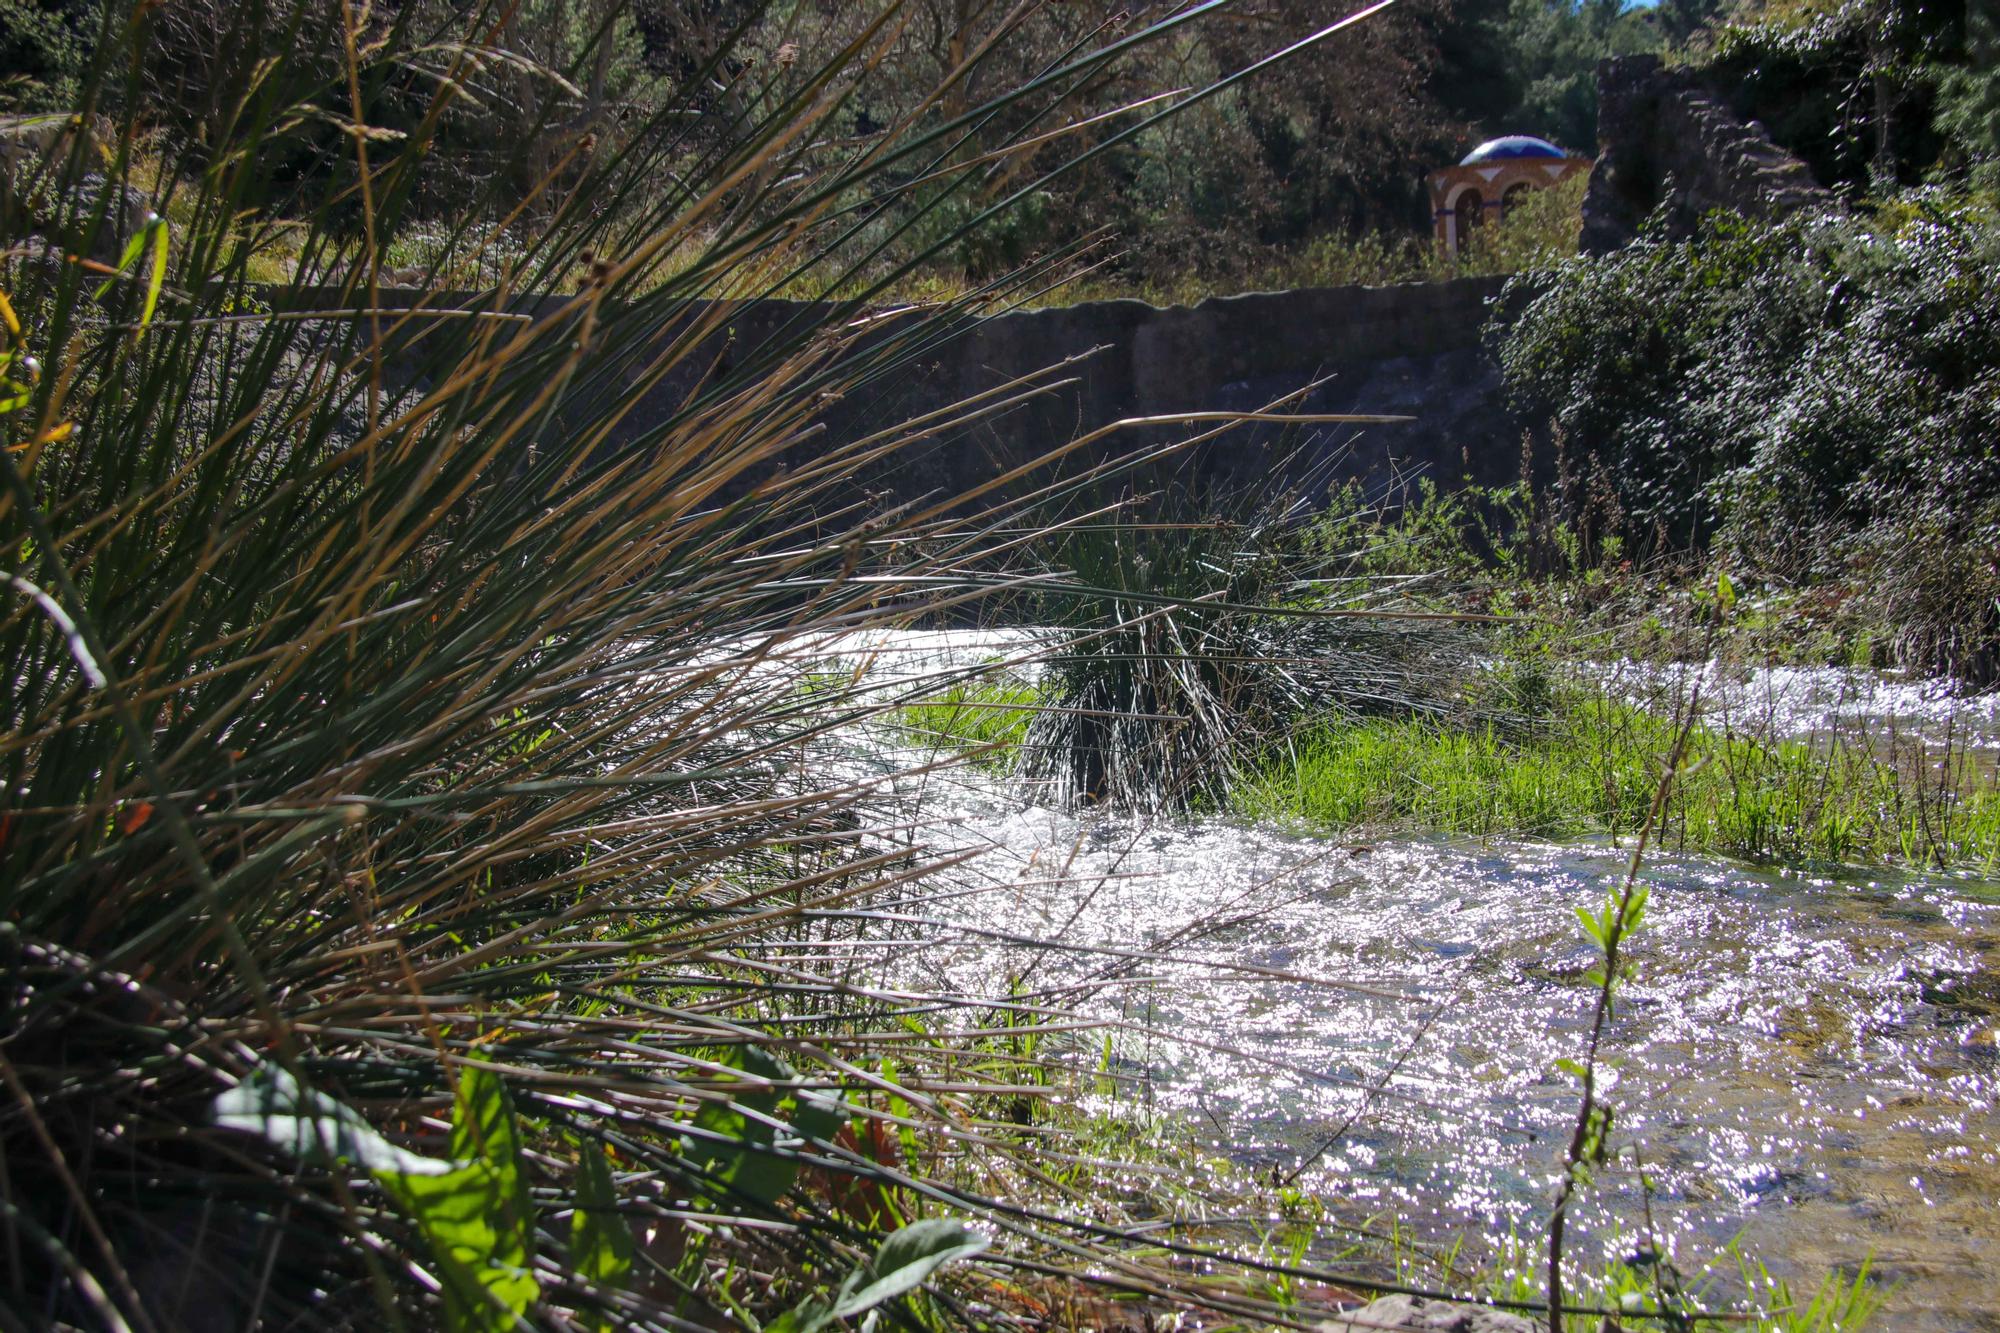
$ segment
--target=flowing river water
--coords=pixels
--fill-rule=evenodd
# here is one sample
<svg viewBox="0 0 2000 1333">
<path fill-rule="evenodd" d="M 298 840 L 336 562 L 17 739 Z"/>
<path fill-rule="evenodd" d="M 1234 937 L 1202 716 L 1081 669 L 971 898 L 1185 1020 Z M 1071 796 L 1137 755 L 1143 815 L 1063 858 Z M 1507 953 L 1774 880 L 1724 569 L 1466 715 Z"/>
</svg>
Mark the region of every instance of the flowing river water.
<svg viewBox="0 0 2000 1333">
<path fill-rule="evenodd" d="M 1349 1211 L 1394 1214 L 1431 1236 L 1533 1234 L 1542 1227 L 1577 1108 L 1577 1084 L 1556 1063 L 1583 1053 L 1595 993 L 1585 977 L 1596 959 L 1574 916 L 1623 881 L 1631 853 L 1606 845 L 1458 841 L 1414 835 L 1358 845 L 1217 819 L 1149 825 L 1040 807 L 1000 780 L 962 772 L 929 782 L 930 842 L 984 850 L 974 865 L 982 888 L 943 909 L 960 931 L 924 952 L 921 985 L 958 991 L 1046 993 L 1124 1021 L 1109 1061 L 1121 1093 L 1185 1113 L 1220 1153 L 1311 1187 Z M 2000 1329 L 2000 882 L 1949 875 L 1782 873 L 1699 856 L 1648 854 L 1640 874 L 1651 891 L 1647 926 L 1629 945 L 1636 972 L 1607 1034 L 1619 1161 L 1598 1176 L 1571 1228 L 1585 1259 L 1629 1251 L 1645 1236 L 1692 1270 L 1733 1239 L 1799 1290 L 1870 1260 L 1879 1282 L 1896 1285 L 1881 1326 L 1917 1330 Z M 1061 940 L 1066 950 L 995 946 L 1002 939 Z M 1913 701 L 1914 714 L 1951 729 L 1961 721 Z"/>
</svg>

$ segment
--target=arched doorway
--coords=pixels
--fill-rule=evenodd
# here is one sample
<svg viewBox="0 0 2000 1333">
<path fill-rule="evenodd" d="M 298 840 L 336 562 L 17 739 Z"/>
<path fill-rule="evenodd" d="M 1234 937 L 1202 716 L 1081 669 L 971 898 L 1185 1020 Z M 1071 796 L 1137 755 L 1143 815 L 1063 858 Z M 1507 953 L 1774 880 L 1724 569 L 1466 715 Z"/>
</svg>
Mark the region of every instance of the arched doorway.
<svg viewBox="0 0 2000 1333">
<path fill-rule="evenodd" d="M 1507 136 L 1479 145 L 1457 165 L 1432 171 L 1428 176 L 1435 236 L 1446 253 L 1454 253 L 1462 241 L 1485 223 L 1494 222 L 1521 205 L 1534 191 L 1544 189 L 1591 167 L 1591 158 L 1570 155 L 1547 141 L 1525 136 Z"/>
<path fill-rule="evenodd" d="M 1454 215 L 1457 222 L 1457 241 L 1461 245 L 1469 241 L 1485 221 L 1485 203 L 1481 192 L 1475 188 L 1468 187 L 1457 196 L 1454 206 Z"/>
</svg>

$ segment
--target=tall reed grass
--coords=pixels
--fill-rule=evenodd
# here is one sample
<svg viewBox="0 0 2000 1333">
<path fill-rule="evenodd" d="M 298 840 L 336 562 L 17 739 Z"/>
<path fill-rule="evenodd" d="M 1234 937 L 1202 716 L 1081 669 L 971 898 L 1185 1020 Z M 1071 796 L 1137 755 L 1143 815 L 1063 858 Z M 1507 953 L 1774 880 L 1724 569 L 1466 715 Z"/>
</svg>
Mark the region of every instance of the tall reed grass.
<svg viewBox="0 0 2000 1333">
<path fill-rule="evenodd" d="M 1102 1228 L 1023 1205 L 991 1106 L 1043 1095 L 1048 1072 L 1003 1044 L 969 1061 L 953 1042 L 912 1042 L 899 1016 L 966 1010 L 963 1026 L 1053 1022 L 1032 1004 L 901 992 L 847 962 L 872 905 L 912 895 L 934 869 L 876 772 L 842 765 L 833 733 L 879 705 L 814 671 L 830 640 L 980 595 L 1027 514 L 1004 506 L 944 525 L 945 504 L 874 513 L 838 498 L 857 470 L 1036 385 L 842 445 L 820 438 L 823 405 L 863 390 L 1006 289 L 980 291 L 861 350 L 870 295 L 901 275 L 880 258 L 915 197 L 1004 164 L 954 152 L 967 127 L 1010 107 L 1038 172 L 1061 169 L 1063 90 L 1214 6 L 1140 25 L 948 119 L 935 102 L 866 145 L 832 132 L 910 17 L 889 4 L 852 45 L 753 69 L 723 44 L 660 86 L 648 112 L 577 118 L 581 70 L 538 67 L 508 45 L 511 5 L 324 7 L 297 0 L 233 0 L 204 9 L 243 77 L 213 88 L 199 134 L 155 113 L 179 54 L 149 6 L 107 5 L 73 115 L 6 125 L 4 422 L 0 506 L 6 732 L 0 743 L 0 1313 L 9 1327 L 714 1327 L 731 1321 L 802 1330 L 887 1307 L 901 1320 L 953 1322 L 1024 1274 L 1080 1271 L 1160 1300 L 1262 1310 L 1110 1251 Z M 546 92 L 532 189 L 468 178 L 444 221 L 412 205 L 456 127 L 504 88 L 503 71 Z M 733 299 L 802 285 L 841 295 L 769 341 L 710 359 Z M 428 266 L 406 306 L 385 302 L 385 255 L 421 221 Z M 627 420 L 636 396 L 670 382 L 686 389 L 651 423 Z M 938 1284 L 939 1265 L 984 1254 L 978 1283 Z"/>
<path fill-rule="evenodd" d="M 1366 580 L 1346 580 L 1344 564 L 1312 546 L 1313 505 L 1339 455 L 1329 450 L 1316 462 L 1303 456 L 1278 461 L 1267 484 L 1234 491 L 1190 490 L 1189 469 L 1172 470 L 1149 491 L 1120 495 L 1098 511 L 1114 519 L 1066 526 L 1038 548 L 1051 577 L 1034 597 L 1033 619 L 1055 635 L 1036 682 L 1039 703 L 1020 743 L 1019 771 L 1061 796 L 1151 813 L 1221 806 L 1260 753 L 1314 716 L 1419 713 L 1440 709 L 1471 648 L 1462 617 L 1394 611 Z"/>
</svg>

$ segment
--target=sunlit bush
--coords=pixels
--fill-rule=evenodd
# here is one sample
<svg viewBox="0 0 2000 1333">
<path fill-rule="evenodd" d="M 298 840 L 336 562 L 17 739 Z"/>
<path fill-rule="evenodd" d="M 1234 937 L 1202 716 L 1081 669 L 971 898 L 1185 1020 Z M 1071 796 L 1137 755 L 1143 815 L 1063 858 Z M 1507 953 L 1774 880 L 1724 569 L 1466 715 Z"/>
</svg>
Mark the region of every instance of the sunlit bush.
<svg viewBox="0 0 2000 1333">
<path fill-rule="evenodd" d="M 1916 552 L 1951 561 L 1967 591 L 1991 585 L 1994 524 L 2000 513 L 2000 462 L 1991 446 L 2000 422 L 2000 226 L 1987 204 L 1925 193 L 1857 219 L 1806 219 L 1771 228 L 1718 217 L 1691 243 L 1646 239 L 1607 259 L 1577 259 L 1557 268 L 1499 340 L 1504 369 L 1513 394 L 1533 418 L 1554 423 L 1614 484 L 1634 540 L 1652 550 L 1718 542 L 1752 568 L 1786 579 L 1833 577 L 1864 567 L 1873 586 L 1905 590 L 1898 600 L 1909 660 L 1972 662 L 1981 656 L 1961 629 L 1984 612 L 1977 596 L 1953 605 L 1917 590 L 1938 584 L 1934 573 L 1905 584 Z"/>
</svg>

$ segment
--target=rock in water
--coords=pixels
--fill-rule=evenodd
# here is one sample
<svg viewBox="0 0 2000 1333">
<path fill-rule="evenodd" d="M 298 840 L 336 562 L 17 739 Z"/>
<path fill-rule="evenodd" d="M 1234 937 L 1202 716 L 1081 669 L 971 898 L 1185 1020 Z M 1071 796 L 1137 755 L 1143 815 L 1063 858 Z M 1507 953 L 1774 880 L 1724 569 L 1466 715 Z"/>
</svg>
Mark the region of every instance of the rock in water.
<svg viewBox="0 0 2000 1333">
<path fill-rule="evenodd" d="M 1425 1333 L 1534 1333 L 1541 1327 L 1522 1316 L 1485 1306 L 1439 1301 L 1411 1295 L 1387 1296 L 1333 1320 L 1318 1324 L 1319 1333 L 1375 1333 L 1379 1330 L 1421 1330 Z"/>
</svg>

